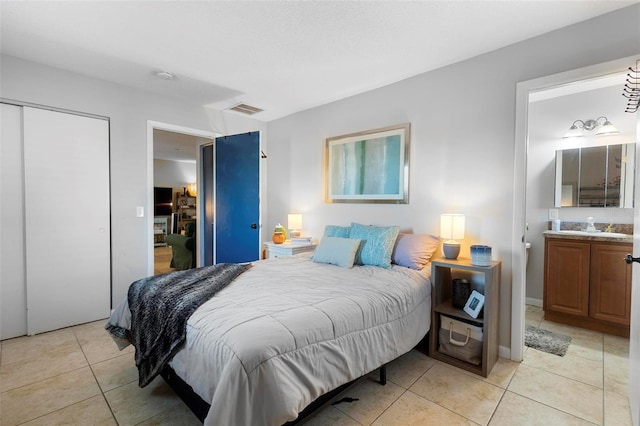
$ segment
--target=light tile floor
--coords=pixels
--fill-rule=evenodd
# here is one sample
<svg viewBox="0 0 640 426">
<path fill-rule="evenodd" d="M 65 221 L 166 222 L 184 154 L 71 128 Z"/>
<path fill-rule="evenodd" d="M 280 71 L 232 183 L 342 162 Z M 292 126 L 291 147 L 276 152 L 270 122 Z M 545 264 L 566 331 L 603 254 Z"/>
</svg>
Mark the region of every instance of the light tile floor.
<svg viewBox="0 0 640 426">
<path fill-rule="evenodd" d="M 306 425 L 623 425 L 631 425 L 627 396 L 627 374 L 628 340 L 543 321 L 541 308 L 527 307 L 527 322 L 553 331 L 571 335 L 573 339 L 565 358 L 526 348 L 522 364 L 500 359 L 487 379 L 434 360 L 414 350 L 388 365 L 388 384 L 379 386 L 376 372 L 361 380 L 337 397 L 348 396 L 360 399 L 356 402 L 327 405 L 306 421 Z M 200 423 L 160 377 L 143 389 L 138 387 L 132 348 L 120 352 L 103 328 L 104 320 L 39 335 L 2 341 L 0 347 L 0 425 L 20 425 L 90 424 L 99 425 L 195 425 Z"/>
</svg>

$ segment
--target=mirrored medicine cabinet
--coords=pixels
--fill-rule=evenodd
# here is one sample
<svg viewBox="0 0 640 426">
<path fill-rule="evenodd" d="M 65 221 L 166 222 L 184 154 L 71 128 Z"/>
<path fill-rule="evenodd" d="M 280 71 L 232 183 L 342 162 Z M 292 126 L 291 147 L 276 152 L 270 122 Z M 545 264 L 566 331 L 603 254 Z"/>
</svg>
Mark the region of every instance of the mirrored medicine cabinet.
<svg viewBox="0 0 640 426">
<path fill-rule="evenodd" d="M 614 207 L 633 208 L 635 151 L 635 143 L 568 149 L 556 151 L 555 203 L 555 207 Z"/>
</svg>

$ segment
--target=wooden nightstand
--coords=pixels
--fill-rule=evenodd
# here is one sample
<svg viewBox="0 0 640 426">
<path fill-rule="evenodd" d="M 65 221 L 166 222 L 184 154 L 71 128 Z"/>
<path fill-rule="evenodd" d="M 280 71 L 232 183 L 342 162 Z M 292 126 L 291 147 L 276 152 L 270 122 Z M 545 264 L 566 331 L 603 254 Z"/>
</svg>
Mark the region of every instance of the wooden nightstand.
<svg viewBox="0 0 640 426">
<path fill-rule="evenodd" d="M 469 259 L 460 258 L 456 260 L 440 259 L 432 260 L 432 310 L 429 349 L 429 356 L 433 358 L 450 364 L 485 377 L 490 373 L 498 358 L 498 325 L 501 261 L 492 261 L 490 266 L 480 266 L 472 265 Z M 440 314 L 444 314 L 452 318 L 469 321 L 481 324 L 484 334 L 481 364 L 477 366 L 438 351 L 438 340 L 440 325 Z M 483 288 L 479 290 L 485 297 L 483 315 L 478 318 L 471 317 L 464 310 L 453 307 L 451 302 L 452 286 L 452 277 L 461 274 L 476 274 L 482 276 Z"/>
<path fill-rule="evenodd" d="M 287 243 L 279 244 L 268 242 L 266 243 L 267 251 L 266 258 L 269 259 L 280 257 L 284 257 L 315 250 L 317 244 L 303 245 Z"/>
</svg>

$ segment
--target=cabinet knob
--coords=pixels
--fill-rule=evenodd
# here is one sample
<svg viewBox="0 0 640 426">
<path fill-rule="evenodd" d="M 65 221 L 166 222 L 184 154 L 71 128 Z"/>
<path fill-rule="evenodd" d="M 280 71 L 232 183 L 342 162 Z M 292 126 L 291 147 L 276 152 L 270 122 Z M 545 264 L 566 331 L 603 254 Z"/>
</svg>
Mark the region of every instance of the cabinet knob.
<svg viewBox="0 0 640 426">
<path fill-rule="evenodd" d="M 640 263 L 640 257 L 634 257 L 630 254 L 627 254 L 625 258 L 623 259 L 625 260 L 627 264 L 633 264 L 631 263 L 636 262 Z"/>
<path fill-rule="evenodd" d="M 252 223 L 250 226 L 251 229 L 257 229 L 257 225 L 256 223 Z"/>
</svg>

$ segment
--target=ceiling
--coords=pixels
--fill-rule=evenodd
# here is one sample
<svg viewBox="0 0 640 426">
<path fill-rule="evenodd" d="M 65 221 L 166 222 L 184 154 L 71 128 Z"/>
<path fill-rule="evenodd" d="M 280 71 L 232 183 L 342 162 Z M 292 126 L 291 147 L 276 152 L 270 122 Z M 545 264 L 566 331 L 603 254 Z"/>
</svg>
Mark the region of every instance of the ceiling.
<svg viewBox="0 0 640 426">
<path fill-rule="evenodd" d="M 373 89 L 636 3 L 640 0 L 620 1 L 350 1 L 102 1 L 30 2 L 1 0 L 0 5 L 0 48 L 2 53 L 148 91 L 182 99 L 223 110 L 243 102 L 265 110 L 252 117 L 267 121 Z M 156 77 L 158 71 L 170 71 L 176 78 L 167 82 Z"/>
</svg>

